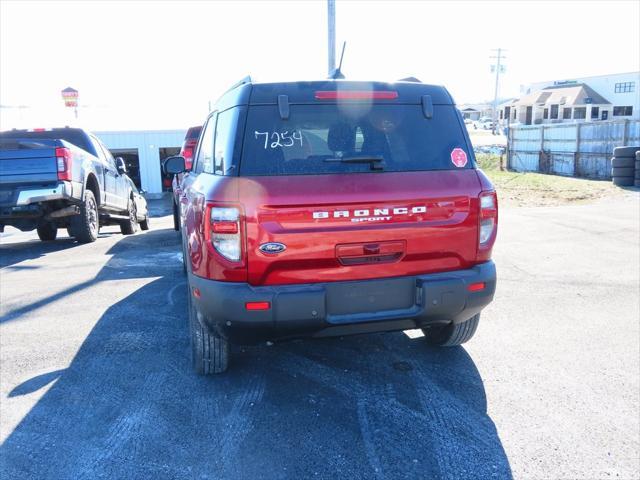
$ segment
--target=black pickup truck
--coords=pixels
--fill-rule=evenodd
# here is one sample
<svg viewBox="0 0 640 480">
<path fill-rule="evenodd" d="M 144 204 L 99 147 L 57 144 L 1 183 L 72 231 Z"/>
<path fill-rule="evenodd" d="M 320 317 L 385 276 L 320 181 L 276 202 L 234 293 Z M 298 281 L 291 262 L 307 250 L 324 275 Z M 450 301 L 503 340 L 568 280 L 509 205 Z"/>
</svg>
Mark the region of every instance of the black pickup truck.
<svg viewBox="0 0 640 480">
<path fill-rule="evenodd" d="M 126 173 L 126 167 L 121 158 L 115 159 L 98 138 L 83 129 L 73 128 L 57 128 L 46 130 L 15 130 L 0 132 L 0 232 L 8 225 L 26 231 L 36 229 L 40 240 L 47 241 L 56 239 L 58 228 L 67 228 L 69 235 L 82 243 L 92 242 L 96 240 L 100 226 L 119 224 L 123 234 L 135 233 L 139 222 L 143 229 L 148 228 L 147 211 L 139 212 L 136 206 L 137 193 Z"/>
</svg>

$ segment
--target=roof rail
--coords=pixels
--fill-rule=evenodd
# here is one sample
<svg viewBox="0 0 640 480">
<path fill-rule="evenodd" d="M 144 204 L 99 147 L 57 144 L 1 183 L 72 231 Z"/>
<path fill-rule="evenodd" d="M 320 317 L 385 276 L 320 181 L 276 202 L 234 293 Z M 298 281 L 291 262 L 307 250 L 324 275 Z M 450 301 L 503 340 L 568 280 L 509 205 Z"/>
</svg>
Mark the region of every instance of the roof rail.
<svg viewBox="0 0 640 480">
<path fill-rule="evenodd" d="M 227 91 L 228 92 L 237 88 L 242 85 L 252 83 L 252 79 L 250 75 L 247 75 L 239 81 L 231 86 Z"/>
</svg>

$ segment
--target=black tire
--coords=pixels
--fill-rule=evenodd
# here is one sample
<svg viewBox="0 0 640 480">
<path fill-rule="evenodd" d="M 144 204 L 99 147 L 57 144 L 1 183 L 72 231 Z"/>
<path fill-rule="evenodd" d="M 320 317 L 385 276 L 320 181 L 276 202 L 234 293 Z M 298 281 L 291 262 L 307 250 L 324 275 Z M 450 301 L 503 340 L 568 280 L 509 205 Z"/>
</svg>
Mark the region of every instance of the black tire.
<svg viewBox="0 0 640 480">
<path fill-rule="evenodd" d="M 224 339 L 216 335 L 211 334 L 206 327 L 203 326 L 197 308 L 191 298 L 191 290 L 189 287 L 188 296 L 189 321 L 191 348 L 192 365 L 196 373 L 200 375 L 208 375 L 224 373 L 227 370 L 229 361 L 229 351 L 228 342 Z"/>
<path fill-rule="evenodd" d="M 128 211 L 128 220 L 124 221 L 120 224 L 121 233 L 124 235 L 129 235 L 133 234 L 137 231 L 138 225 L 136 207 L 134 200 L 130 198 L 128 202 L 127 213 Z"/>
<path fill-rule="evenodd" d="M 141 230 L 147 231 L 150 228 L 149 223 L 149 218 L 147 215 L 142 222 L 139 223 Z"/>
<path fill-rule="evenodd" d="M 174 230 L 179 232 L 180 228 L 180 224 L 179 211 L 177 205 L 174 200 L 173 205 L 173 214 Z"/>
<path fill-rule="evenodd" d="M 57 236 L 57 229 L 56 225 L 50 222 L 42 224 L 37 227 L 37 232 L 38 236 L 41 241 L 54 241 Z"/>
<path fill-rule="evenodd" d="M 80 205 L 80 213 L 71 218 L 68 230 L 71 236 L 76 238 L 79 243 L 89 243 L 94 242 L 97 238 L 99 230 L 99 218 L 97 204 L 93 192 L 87 189 L 85 192 L 84 202 Z"/>
<path fill-rule="evenodd" d="M 636 152 L 640 150 L 640 146 L 623 146 L 614 148 L 613 153 L 613 157 L 628 157 L 635 158 Z"/>
<path fill-rule="evenodd" d="M 613 180 L 613 184 L 619 186 L 633 186 L 634 184 L 634 178 L 632 177 L 614 177 Z"/>
<path fill-rule="evenodd" d="M 627 157 L 613 157 L 611 160 L 611 164 L 613 168 L 622 168 L 635 167 L 636 162 L 635 158 Z"/>
<path fill-rule="evenodd" d="M 422 330 L 426 339 L 429 344 L 443 347 L 458 346 L 470 340 L 476 332 L 480 318 L 480 313 L 466 321 L 458 324 L 450 324 L 445 326 L 425 328 Z"/>
<path fill-rule="evenodd" d="M 613 167 L 611 173 L 612 177 L 633 177 L 634 175 L 635 170 L 634 166 L 630 167 Z"/>
</svg>

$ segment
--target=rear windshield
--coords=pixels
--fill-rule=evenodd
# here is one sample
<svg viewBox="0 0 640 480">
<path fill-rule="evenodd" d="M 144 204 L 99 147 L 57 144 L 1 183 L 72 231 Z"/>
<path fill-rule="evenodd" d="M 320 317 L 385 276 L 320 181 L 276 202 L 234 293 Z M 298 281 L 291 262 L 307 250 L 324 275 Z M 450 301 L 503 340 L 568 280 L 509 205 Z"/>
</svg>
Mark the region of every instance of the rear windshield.
<svg viewBox="0 0 640 480">
<path fill-rule="evenodd" d="M 409 171 L 442 170 L 458 168 L 452 163 L 451 154 L 454 149 L 461 149 L 467 153 L 467 144 L 454 107 L 450 105 L 435 105 L 432 119 L 425 118 L 421 105 L 378 105 L 358 104 L 344 105 L 329 104 L 325 105 L 291 105 L 289 119 L 283 120 L 276 105 L 249 106 L 240 169 L 240 176 L 265 175 L 291 175 L 345 173 L 358 173 L 378 171 Z M 471 168 L 471 162 L 467 162 L 465 168 Z"/>
<path fill-rule="evenodd" d="M 88 137 L 82 130 L 70 129 L 52 129 L 54 130 L 38 131 L 12 130 L 10 131 L 0 132 L 0 139 L 16 139 L 20 138 L 37 140 L 40 139 L 45 139 L 54 140 L 59 139 L 64 140 L 71 144 L 76 146 L 92 154 L 95 154 L 94 149 L 90 144 Z"/>
</svg>

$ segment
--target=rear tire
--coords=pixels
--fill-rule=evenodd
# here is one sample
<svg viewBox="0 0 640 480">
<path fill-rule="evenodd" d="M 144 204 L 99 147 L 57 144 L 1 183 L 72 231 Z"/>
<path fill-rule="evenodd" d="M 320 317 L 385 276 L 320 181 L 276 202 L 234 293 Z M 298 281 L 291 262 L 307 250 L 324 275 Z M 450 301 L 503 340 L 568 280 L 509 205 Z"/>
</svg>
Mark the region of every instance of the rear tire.
<svg viewBox="0 0 640 480">
<path fill-rule="evenodd" d="M 480 318 L 480 313 L 463 322 L 456 324 L 452 323 L 442 327 L 432 327 L 422 329 L 427 342 L 432 345 L 444 347 L 457 346 L 469 341 L 474 335 L 478 326 Z"/>
<path fill-rule="evenodd" d="M 129 219 L 125 221 L 120 224 L 121 233 L 124 235 L 129 235 L 134 234 L 137 230 L 138 225 L 136 207 L 135 203 L 133 199 L 129 199 L 128 206 L 127 210 L 128 212 Z"/>
<path fill-rule="evenodd" d="M 68 230 L 70 236 L 75 237 L 78 242 L 83 243 L 89 243 L 93 242 L 97 239 L 99 228 L 99 220 L 97 204 L 93 192 L 89 190 L 86 190 L 83 204 L 80 205 L 80 213 L 71 218 Z"/>
<path fill-rule="evenodd" d="M 147 215 L 144 220 L 139 223 L 141 230 L 147 231 L 150 227 L 149 226 L 149 218 Z"/>
<path fill-rule="evenodd" d="M 228 369 L 229 355 L 228 341 L 216 335 L 211 334 L 206 327 L 203 326 L 200 320 L 201 316 L 191 298 L 192 293 L 189 287 L 188 292 L 189 323 L 191 347 L 192 365 L 195 371 L 200 375 L 208 375 L 224 373 Z"/>
<path fill-rule="evenodd" d="M 46 223 L 42 224 L 37 227 L 37 232 L 38 236 L 41 241 L 54 241 L 57 236 L 57 227 L 51 221 Z"/>
</svg>

